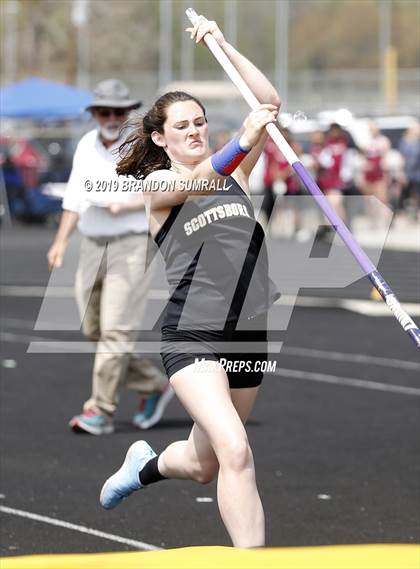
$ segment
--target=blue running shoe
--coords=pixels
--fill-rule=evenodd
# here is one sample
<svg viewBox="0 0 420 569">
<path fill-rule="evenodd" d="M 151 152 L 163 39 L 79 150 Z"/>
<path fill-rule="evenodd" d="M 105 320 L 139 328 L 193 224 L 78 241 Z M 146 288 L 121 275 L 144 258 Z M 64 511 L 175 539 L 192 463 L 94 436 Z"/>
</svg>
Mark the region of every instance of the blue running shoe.
<svg viewBox="0 0 420 569">
<path fill-rule="evenodd" d="M 164 391 L 147 399 L 142 399 L 139 410 L 134 416 L 132 421 L 134 426 L 144 430 L 153 426 L 159 422 L 163 415 L 164 411 L 174 394 L 173 390 L 169 382 Z"/>
<path fill-rule="evenodd" d="M 131 445 L 127 452 L 125 459 L 120 469 L 107 480 L 102 488 L 100 496 L 100 502 L 103 507 L 108 510 L 114 508 L 129 496 L 133 492 L 142 488 L 139 478 L 139 473 L 148 461 L 155 457 L 156 454 L 146 441 L 137 441 Z"/>
<path fill-rule="evenodd" d="M 110 434 L 114 432 L 114 426 L 111 418 L 92 409 L 88 409 L 81 414 L 74 417 L 70 420 L 69 425 L 74 432 L 79 433 L 88 433 L 94 435 Z"/>
</svg>

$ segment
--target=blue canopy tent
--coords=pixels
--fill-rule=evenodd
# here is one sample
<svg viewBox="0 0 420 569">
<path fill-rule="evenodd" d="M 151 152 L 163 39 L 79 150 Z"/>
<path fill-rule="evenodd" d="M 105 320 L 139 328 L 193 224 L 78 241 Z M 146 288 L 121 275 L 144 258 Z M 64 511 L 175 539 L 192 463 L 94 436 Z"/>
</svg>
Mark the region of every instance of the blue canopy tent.
<svg viewBox="0 0 420 569">
<path fill-rule="evenodd" d="M 93 96 L 91 92 L 75 87 L 37 78 L 31 78 L 0 88 L 0 117 L 40 120 L 52 120 L 69 119 L 79 117 L 83 113 L 84 109 L 92 100 Z"/>
<path fill-rule="evenodd" d="M 38 78 L 31 78 L 0 88 L 0 117 L 5 118 L 37 121 L 41 122 L 87 118 L 87 112 L 84 116 L 84 109 L 93 100 L 93 94 L 87 90 Z M 25 188 L 24 197 L 14 200 L 13 204 L 10 204 L 6 189 L 3 167 L 0 167 L 0 203 L 5 204 L 9 213 L 8 218 L 10 222 L 10 205 L 14 205 L 13 215 L 31 219 L 44 219 L 49 215 L 54 215 L 61 211 L 61 201 L 44 195 L 38 187 L 30 188 Z"/>
</svg>

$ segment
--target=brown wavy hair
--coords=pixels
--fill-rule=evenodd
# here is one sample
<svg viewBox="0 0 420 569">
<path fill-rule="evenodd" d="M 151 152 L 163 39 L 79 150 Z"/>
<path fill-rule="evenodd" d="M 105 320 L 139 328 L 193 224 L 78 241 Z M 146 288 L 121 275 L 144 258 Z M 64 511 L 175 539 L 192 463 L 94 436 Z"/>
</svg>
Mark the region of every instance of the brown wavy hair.
<svg viewBox="0 0 420 569">
<path fill-rule="evenodd" d="M 170 169 L 171 163 L 164 149 L 153 142 L 151 136 L 152 132 L 156 131 L 163 135 L 163 130 L 164 124 L 167 118 L 167 108 L 174 103 L 181 101 L 194 101 L 200 106 L 206 116 L 205 108 L 200 101 L 188 93 L 180 91 L 176 91 L 166 93 L 156 100 L 153 106 L 140 120 L 140 124 L 136 123 L 134 131 L 119 148 L 121 159 L 117 164 L 116 171 L 118 175 L 131 175 L 137 178 L 148 176 L 152 172 L 161 169 Z"/>
</svg>

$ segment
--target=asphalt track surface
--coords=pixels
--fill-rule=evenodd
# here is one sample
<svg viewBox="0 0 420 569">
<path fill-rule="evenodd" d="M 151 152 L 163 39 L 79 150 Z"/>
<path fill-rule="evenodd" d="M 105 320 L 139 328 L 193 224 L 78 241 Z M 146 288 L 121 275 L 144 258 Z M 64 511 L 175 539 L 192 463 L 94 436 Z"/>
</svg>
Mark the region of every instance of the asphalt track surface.
<svg viewBox="0 0 420 569">
<path fill-rule="evenodd" d="M 318 545 L 368 543 L 415 543 L 419 541 L 420 439 L 420 362 L 415 348 L 392 317 L 372 317 L 337 308 L 295 307 L 288 330 L 280 334 L 285 346 L 277 360 L 278 375 L 267 375 L 247 428 L 256 463 L 258 482 L 266 513 L 268 546 Z M 191 423 L 179 403 L 173 399 L 161 423 L 147 432 L 136 431 L 129 422 L 137 402 L 134 396 L 123 391 L 116 419 L 116 433 L 110 436 L 75 435 L 67 428 L 67 420 L 78 411 L 89 392 L 92 356 L 88 354 L 27 354 L 28 342 L 38 336 L 54 338 L 54 333 L 32 331 L 43 298 L 6 290 L 1 298 L 2 320 L 0 514 L 2 556 L 48 553 L 126 551 L 140 547 L 138 541 L 159 548 L 230 544 L 217 510 L 215 483 L 205 486 L 183 481 L 165 481 L 135 495 L 112 513 L 101 510 L 97 499 L 103 481 L 118 467 L 129 444 L 143 437 L 159 452 L 170 442 L 187 437 Z M 54 232 L 40 228 L 16 228 L 2 233 L 2 285 L 45 286 L 48 279 L 44 258 Z M 416 302 L 418 290 L 418 259 L 415 254 L 393 252 L 382 260 L 394 271 L 393 282 L 402 301 Z M 369 284 L 359 282 L 341 292 L 342 296 L 369 299 Z M 138 542 L 132 545 L 76 530 L 76 525 Z M 54 526 L 51 520 L 65 521 L 73 527 Z M 47 518 L 28 518 L 29 513 Z"/>
</svg>

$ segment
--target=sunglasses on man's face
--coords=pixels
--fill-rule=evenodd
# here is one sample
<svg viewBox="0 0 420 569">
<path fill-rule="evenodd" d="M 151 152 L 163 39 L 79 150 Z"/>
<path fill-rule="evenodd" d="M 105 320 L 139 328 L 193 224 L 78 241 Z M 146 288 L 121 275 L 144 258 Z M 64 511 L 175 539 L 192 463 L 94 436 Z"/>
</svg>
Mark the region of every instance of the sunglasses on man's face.
<svg viewBox="0 0 420 569">
<path fill-rule="evenodd" d="M 97 108 L 95 111 L 97 115 L 101 117 L 102 118 L 108 118 L 112 115 L 116 117 L 121 117 L 125 116 L 128 112 L 128 110 L 127 109 L 115 108 Z"/>
</svg>

